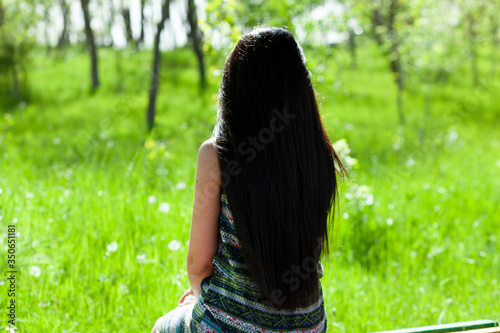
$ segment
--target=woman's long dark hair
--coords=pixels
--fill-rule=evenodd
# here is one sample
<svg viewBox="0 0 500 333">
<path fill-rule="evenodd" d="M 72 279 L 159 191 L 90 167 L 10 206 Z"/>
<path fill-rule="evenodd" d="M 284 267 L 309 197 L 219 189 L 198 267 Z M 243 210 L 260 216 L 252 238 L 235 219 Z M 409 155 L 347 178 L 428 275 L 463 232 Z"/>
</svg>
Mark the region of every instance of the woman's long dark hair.
<svg viewBox="0 0 500 333">
<path fill-rule="evenodd" d="M 291 309 L 309 305 L 319 297 L 320 289 L 317 269 L 321 252 L 328 249 L 328 221 L 333 213 L 337 188 L 336 170 L 340 173 L 346 172 L 323 128 L 313 87 L 302 50 L 290 32 L 280 28 L 257 28 L 240 39 L 226 60 L 220 89 L 218 122 L 214 131 L 221 170 L 222 186 L 227 195 L 246 264 L 262 295 L 262 301 L 277 308 Z"/>
</svg>

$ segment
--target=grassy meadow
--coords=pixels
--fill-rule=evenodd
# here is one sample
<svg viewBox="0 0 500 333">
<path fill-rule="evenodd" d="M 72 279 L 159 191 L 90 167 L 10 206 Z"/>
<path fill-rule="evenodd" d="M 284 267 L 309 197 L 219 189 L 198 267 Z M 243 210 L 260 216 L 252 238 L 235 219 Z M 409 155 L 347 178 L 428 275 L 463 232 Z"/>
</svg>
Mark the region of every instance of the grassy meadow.
<svg viewBox="0 0 500 333">
<path fill-rule="evenodd" d="M 35 53 L 30 71 L 31 101 L 11 107 L 0 105 L 0 243 L 2 249 L 0 273 L 6 275 L 7 225 L 15 223 L 17 234 L 17 323 L 20 332 L 149 332 L 156 319 L 174 307 L 189 284 L 185 265 L 198 146 L 210 136 L 215 122 L 216 98 L 224 56 L 208 57 L 208 88 L 200 92 L 195 59 L 190 48 L 166 52 L 162 59 L 161 85 L 157 103 L 157 128 L 149 136 L 145 129 L 145 113 L 150 76 L 150 52 L 99 50 L 101 86 L 96 93 L 89 93 L 89 56 L 74 49 L 63 55 Z M 407 124 L 399 127 L 396 109 L 396 89 L 387 62 L 374 47 L 367 46 L 359 51 L 358 68 L 350 68 L 347 50 L 339 49 L 306 51 L 328 133 L 333 142 L 344 139 L 349 146 L 348 156 L 357 160 L 348 180 L 342 182 L 335 222 L 335 246 L 324 260 L 325 274 L 322 280 L 330 332 L 366 332 L 479 319 L 500 320 L 500 71 L 490 77 L 486 49 L 479 63 L 483 82 L 479 88 L 473 88 L 467 63 L 456 69 L 447 85 L 432 85 L 427 105 L 420 85 L 410 77 L 403 101 Z M 0 285 L 0 330 L 6 326 L 7 284 Z"/>
</svg>

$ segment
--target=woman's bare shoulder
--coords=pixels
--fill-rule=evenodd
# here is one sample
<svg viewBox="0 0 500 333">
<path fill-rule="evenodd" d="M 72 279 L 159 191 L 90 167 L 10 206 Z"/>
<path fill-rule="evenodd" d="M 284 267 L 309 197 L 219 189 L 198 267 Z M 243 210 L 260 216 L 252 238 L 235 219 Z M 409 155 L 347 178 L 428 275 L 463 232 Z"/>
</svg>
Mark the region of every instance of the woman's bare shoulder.
<svg viewBox="0 0 500 333">
<path fill-rule="evenodd" d="M 200 159 L 201 158 L 208 160 L 218 161 L 218 156 L 217 151 L 215 147 L 215 140 L 214 138 L 210 138 L 202 143 L 199 149 L 198 155 Z"/>
<path fill-rule="evenodd" d="M 209 176 L 211 178 L 220 178 L 220 173 L 218 155 L 217 151 L 215 147 L 215 141 L 212 137 L 201 144 L 198 153 L 198 168 L 201 168 L 200 173 L 205 176 Z"/>
</svg>

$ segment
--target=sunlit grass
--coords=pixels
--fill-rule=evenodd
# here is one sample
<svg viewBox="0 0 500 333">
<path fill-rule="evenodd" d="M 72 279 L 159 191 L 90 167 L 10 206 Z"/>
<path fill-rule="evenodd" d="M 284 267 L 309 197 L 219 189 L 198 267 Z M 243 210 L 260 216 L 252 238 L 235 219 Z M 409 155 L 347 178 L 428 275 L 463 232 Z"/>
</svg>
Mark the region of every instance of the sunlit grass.
<svg viewBox="0 0 500 333">
<path fill-rule="evenodd" d="M 209 59 L 209 86 L 200 94 L 193 51 L 185 49 L 164 55 L 161 88 L 158 98 L 158 127 L 150 137 L 145 133 L 145 113 L 149 83 L 150 53 L 100 51 L 102 87 L 94 95 L 89 92 L 88 56 L 76 52 L 59 59 L 37 55 L 30 76 L 33 103 L 14 109 L 0 109 L 0 212 L 2 228 L 16 219 L 18 233 L 18 323 L 21 332 L 148 332 L 156 318 L 174 307 L 188 283 L 185 266 L 191 211 L 193 184 L 198 146 L 210 135 L 215 119 L 215 99 L 221 74 L 215 76 L 224 58 Z M 485 318 L 500 319 L 500 254 L 498 249 L 500 214 L 500 117 L 497 76 L 484 87 L 476 89 L 454 78 L 448 86 L 432 88 L 430 117 L 425 124 L 423 96 L 413 89 L 406 92 L 404 102 L 408 123 L 404 129 L 398 128 L 395 104 L 395 88 L 385 60 L 374 49 L 360 50 L 359 69 L 350 69 L 346 52 L 334 49 L 332 54 L 308 54 L 328 132 L 334 141 L 345 138 L 351 150 L 350 156 L 358 160 L 358 168 L 352 171 L 351 181 L 374 199 L 362 203 L 348 183 L 343 183 L 337 223 L 340 232 L 334 253 L 324 261 L 326 274 L 322 281 L 331 331 L 362 332 Z M 1 285 L 0 301 L 1 317 L 5 317 L 6 291 Z M 5 247 L 5 229 L 0 243 Z"/>
</svg>

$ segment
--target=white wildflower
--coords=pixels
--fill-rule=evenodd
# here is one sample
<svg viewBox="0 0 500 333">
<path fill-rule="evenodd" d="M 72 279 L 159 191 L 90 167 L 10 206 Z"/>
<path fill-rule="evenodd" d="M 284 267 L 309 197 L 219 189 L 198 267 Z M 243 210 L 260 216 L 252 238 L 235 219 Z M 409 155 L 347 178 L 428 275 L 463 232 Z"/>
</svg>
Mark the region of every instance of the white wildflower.
<svg viewBox="0 0 500 333">
<path fill-rule="evenodd" d="M 170 204 L 169 204 L 165 202 L 159 205 L 159 211 L 166 214 L 167 213 L 170 211 Z"/>
<path fill-rule="evenodd" d="M 112 252 L 116 252 L 118 248 L 118 243 L 115 241 L 114 241 L 110 243 L 106 246 L 107 251 Z"/>
<path fill-rule="evenodd" d="M 348 200 L 351 200 L 356 199 L 359 203 L 362 209 L 365 206 L 370 206 L 374 204 L 374 198 L 369 187 L 365 185 L 360 185 L 354 184 L 349 188 L 349 192 L 346 193 L 345 196 Z"/>
<path fill-rule="evenodd" d="M 348 155 L 352 152 L 351 151 L 347 142 L 346 139 L 340 139 L 332 144 L 333 147 L 335 151 L 341 160 L 346 166 L 347 168 L 351 168 L 358 165 L 358 160 Z"/>
<path fill-rule="evenodd" d="M 153 204 L 157 203 L 157 197 L 153 195 L 152 195 L 148 197 L 148 204 L 152 205 Z"/>
<path fill-rule="evenodd" d="M 182 181 L 181 181 L 177 183 L 175 187 L 176 187 L 177 190 L 182 190 L 186 188 L 186 183 Z"/>
<path fill-rule="evenodd" d="M 41 271 L 40 267 L 36 266 L 32 266 L 29 271 L 29 274 L 37 278 L 40 277 L 41 273 Z"/>
<path fill-rule="evenodd" d="M 453 143 L 454 142 L 458 139 L 459 135 L 458 134 L 455 130 L 451 130 L 448 134 L 448 138 L 447 138 L 449 143 Z"/>
<path fill-rule="evenodd" d="M 136 258 L 139 264 L 140 263 L 145 263 L 146 261 L 146 255 L 144 254 L 140 254 L 136 256 Z"/>
<path fill-rule="evenodd" d="M 341 159 L 348 155 L 351 151 L 348 144 L 347 143 L 346 139 L 341 139 L 333 143 L 333 147 L 334 149 Z"/>
<path fill-rule="evenodd" d="M 169 249 L 173 251 L 177 251 L 180 247 L 181 246 L 181 242 L 177 240 L 173 240 L 169 242 L 168 247 Z"/>
<path fill-rule="evenodd" d="M 129 293 L 129 289 L 128 289 L 127 285 L 122 283 L 122 284 L 119 285 L 120 292 L 124 295 L 128 294 Z"/>
<path fill-rule="evenodd" d="M 357 165 L 358 164 L 358 160 L 355 158 L 349 157 L 351 156 L 346 156 L 345 159 L 346 166 L 349 168 L 351 168 Z"/>
</svg>

